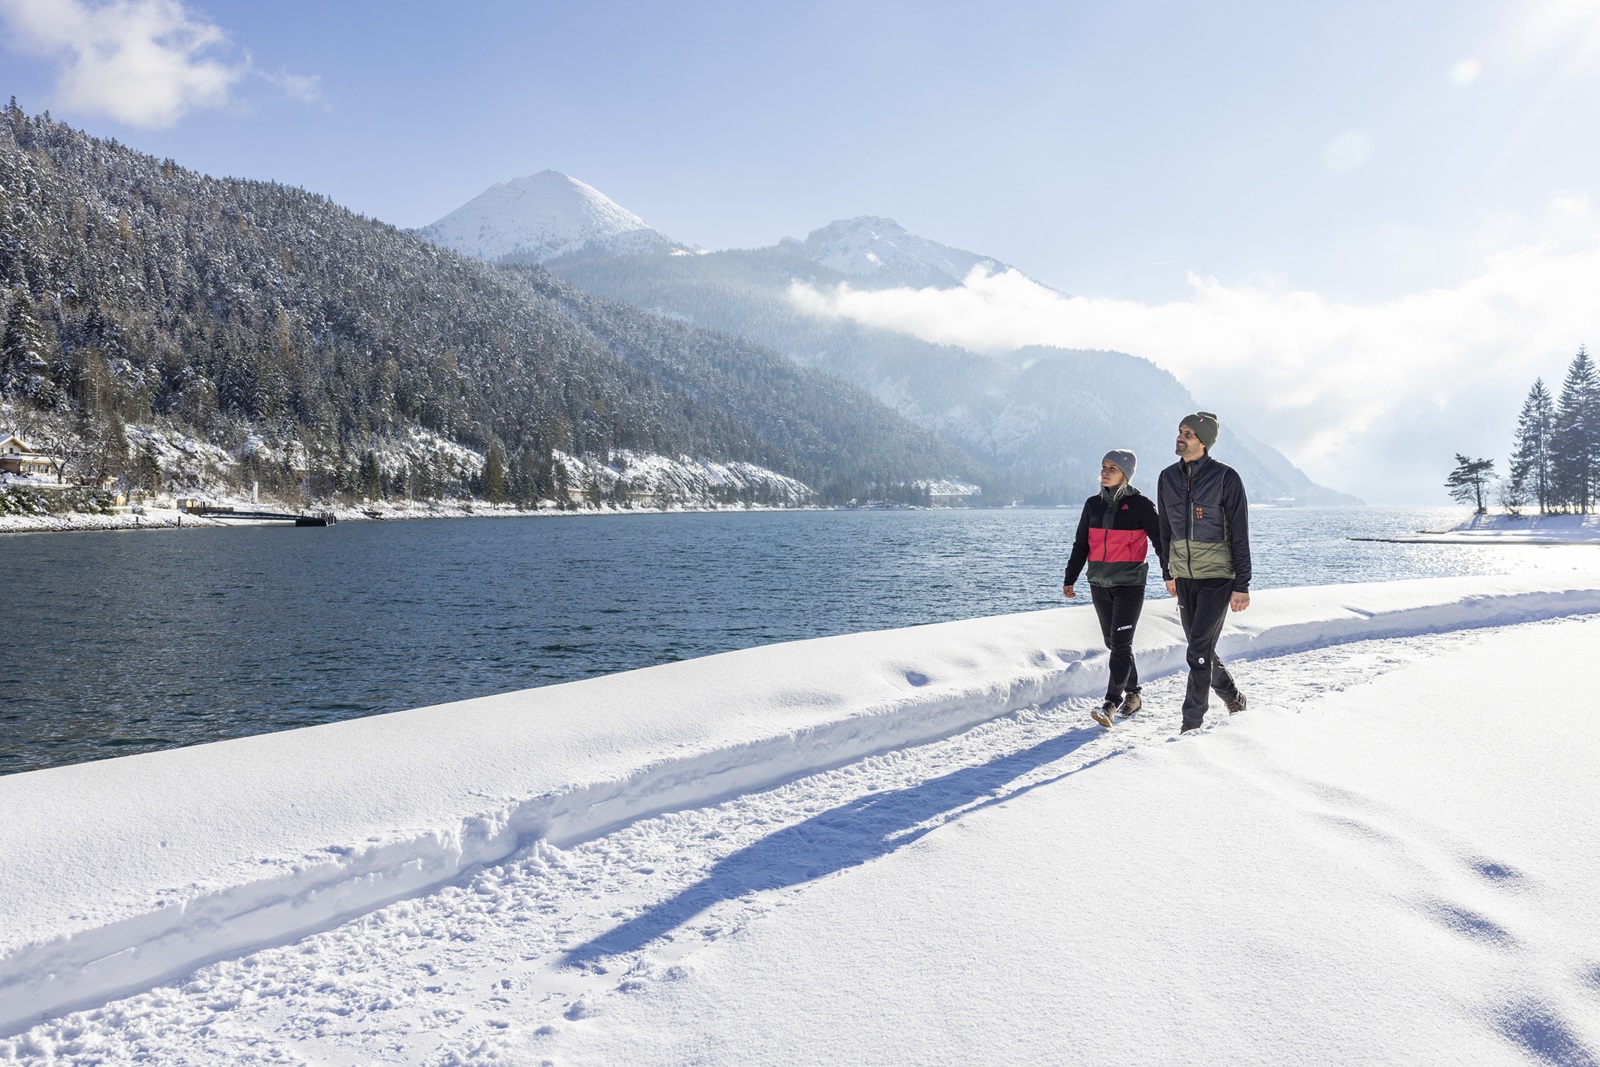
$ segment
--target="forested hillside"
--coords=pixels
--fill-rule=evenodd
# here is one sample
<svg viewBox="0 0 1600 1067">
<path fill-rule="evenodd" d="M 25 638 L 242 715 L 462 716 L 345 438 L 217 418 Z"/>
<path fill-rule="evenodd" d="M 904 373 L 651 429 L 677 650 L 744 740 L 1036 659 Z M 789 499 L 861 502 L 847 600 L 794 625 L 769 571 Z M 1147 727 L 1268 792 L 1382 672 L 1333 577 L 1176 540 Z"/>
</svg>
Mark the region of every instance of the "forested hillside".
<svg viewBox="0 0 1600 1067">
<path fill-rule="evenodd" d="M 354 490 L 442 495 L 467 491 L 468 473 L 449 460 L 452 447 L 502 455 L 513 495 L 535 500 L 557 492 L 553 451 L 602 456 L 613 448 L 757 464 L 848 497 L 875 483 L 982 474 L 973 460 L 851 387 L 759 347 L 586 296 L 535 268 L 497 269 L 440 249 L 409 233 L 345 210 L 318 195 L 273 183 L 210 178 L 20 110 L 14 103 L 0 114 L 0 392 L 15 416 L 71 458 L 69 477 L 155 477 L 130 426 L 172 425 L 239 458 L 233 477 L 258 479 L 266 489 L 315 495 Z M 399 440 L 434 442 L 437 464 L 412 450 L 410 464 L 373 466 Z"/>
<path fill-rule="evenodd" d="M 885 268 L 872 275 L 847 275 L 814 260 L 801 242 L 786 241 L 772 247 L 686 256 L 622 253 L 596 246 L 551 259 L 547 269 L 584 289 L 734 334 L 865 388 L 880 401 L 983 461 L 992 473 L 988 485 L 1001 496 L 1041 504 L 1075 503 L 1094 488 L 1100 455 L 1109 447 L 1134 447 L 1144 461 L 1146 482 L 1169 460 L 1177 419 L 1202 406 L 1173 375 L 1144 359 L 1116 352 L 1032 348 L 992 355 L 926 342 L 902 333 L 807 314 L 788 295 L 795 281 L 824 291 L 842 283 L 860 287 L 921 284 L 927 267 Z M 1224 414 L 1225 431 L 1218 454 L 1240 470 L 1255 499 L 1313 503 L 1355 503 L 1354 499 L 1315 485 L 1276 450 L 1254 438 Z"/>
</svg>

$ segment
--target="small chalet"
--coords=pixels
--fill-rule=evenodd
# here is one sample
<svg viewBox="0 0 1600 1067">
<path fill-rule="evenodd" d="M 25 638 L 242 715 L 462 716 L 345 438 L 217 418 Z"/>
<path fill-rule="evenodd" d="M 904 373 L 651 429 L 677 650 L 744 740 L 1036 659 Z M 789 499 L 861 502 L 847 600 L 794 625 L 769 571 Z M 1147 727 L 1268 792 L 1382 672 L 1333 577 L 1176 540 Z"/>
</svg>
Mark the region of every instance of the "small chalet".
<svg viewBox="0 0 1600 1067">
<path fill-rule="evenodd" d="M 57 458 L 38 452 L 15 434 L 0 432 L 0 472 L 20 477 L 55 477 Z"/>
</svg>

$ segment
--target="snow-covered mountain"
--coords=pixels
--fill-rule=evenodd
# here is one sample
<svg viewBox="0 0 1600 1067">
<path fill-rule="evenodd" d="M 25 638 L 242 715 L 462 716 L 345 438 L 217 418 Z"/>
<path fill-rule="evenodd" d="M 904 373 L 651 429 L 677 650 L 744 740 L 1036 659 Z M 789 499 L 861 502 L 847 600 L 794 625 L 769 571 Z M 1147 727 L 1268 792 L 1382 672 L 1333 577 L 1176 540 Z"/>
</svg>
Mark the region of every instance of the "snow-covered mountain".
<svg viewBox="0 0 1600 1067">
<path fill-rule="evenodd" d="M 681 246 L 586 183 L 551 169 L 494 185 L 473 200 L 416 232 L 436 244 L 492 262 L 508 258 L 540 263 L 560 255 L 592 247 L 622 254 L 680 250 Z"/>
<path fill-rule="evenodd" d="M 882 217 L 864 216 L 832 222 L 810 233 L 804 241 L 784 237 L 780 245 L 816 263 L 855 280 L 878 281 L 891 284 L 957 286 L 973 267 L 982 264 L 992 270 L 1006 270 L 1006 265 L 988 257 L 935 242 L 908 232 L 894 220 Z"/>
<path fill-rule="evenodd" d="M 521 201 L 489 199 L 502 185 L 422 233 L 435 241 L 490 259 L 532 259 L 583 290 L 754 342 L 865 389 L 903 416 L 990 465 L 998 477 L 989 487 L 1011 498 L 1047 503 L 1078 500 L 1082 484 L 1092 484 L 1103 441 L 1115 438 L 1153 457 L 1167 454 L 1173 418 L 1199 405 L 1176 378 L 1147 361 L 1116 352 L 1037 350 L 995 355 L 925 343 L 908 335 L 820 319 L 797 308 L 789 294 L 795 280 L 822 289 L 845 283 L 857 289 L 958 287 L 975 266 L 996 271 L 1015 268 L 990 257 L 919 237 L 887 217 L 863 216 L 831 222 L 801 240 L 790 237 L 773 246 L 692 255 L 589 187 L 547 171 L 548 189 L 540 197 L 565 203 L 583 193 L 583 203 L 604 205 L 639 228 L 602 235 L 598 227 L 570 225 L 543 243 L 541 256 L 516 250 Z M 1353 499 L 1315 485 L 1286 458 L 1236 424 L 1230 424 L 1226 458 L 1244 474 L 1256 499 L 1318 503 L 1355 503 Z M 478 248 L 439 235 L 446 222 L 469 213 Z M 1075 417 L 1063 419 L 1041 397 L 1075 396 Z M 1119 399 L 1131 394 L 1145 399 L 1130 418 Z"/>
</svg>

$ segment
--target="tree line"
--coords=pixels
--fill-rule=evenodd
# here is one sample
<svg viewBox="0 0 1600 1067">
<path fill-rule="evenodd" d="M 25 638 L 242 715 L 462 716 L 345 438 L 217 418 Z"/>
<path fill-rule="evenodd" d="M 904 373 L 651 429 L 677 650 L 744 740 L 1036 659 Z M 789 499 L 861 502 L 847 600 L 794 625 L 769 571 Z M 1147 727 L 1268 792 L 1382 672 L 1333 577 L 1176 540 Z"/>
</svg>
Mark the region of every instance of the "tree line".
<svg viewBox="0 0 1600 1067">
<path fill-rule="evenodd" d="M 981 478 L 973 460 L 852 387 L 765 349 L 618 305 L 599 302 L 535 268 L 501 270 L 438 248 L 413 234 L 340 208 L 325 197 L 276 183 L 212 178 L 23 111 L 14 102 L 0 111 L 0 392 L 20 430 L 30 430 L 86 484 L 118 475 L 134 486 L 160 480 L 161 467 L 132 426 L 159 426 L 219 446 L 237 461 L 211 474 L 280 494 L 445 497 L 491 492 L 525 504 L 572 493 L 555 453 L 593 456 L 620 449 L 758 465 L 805 482 L 827 497 L 862 498 L 878 483 L 933 477 Z M 420 433 L 438 447 L 401 448 Z M 463 448 L 478 459 L 470 468 L 460 462 Z"/>
<path fill-rule="evenodd" d="M 1582 344 L 1568 367 L 1559 396 L 1554 398 L 1541 377 L 1531 387 L 1520 412 L 1506 474 L 1496 477 L 1493 460 L 1455 454 L 1456 464 L 1444 483 L 1453 498 L 1484 513 L 1492 501 L 1514 515 L 1535 506 L 1540 514 L 1563 512 L 1590 513 L 1600 501 L 1600 373 Z"/>
</svg>

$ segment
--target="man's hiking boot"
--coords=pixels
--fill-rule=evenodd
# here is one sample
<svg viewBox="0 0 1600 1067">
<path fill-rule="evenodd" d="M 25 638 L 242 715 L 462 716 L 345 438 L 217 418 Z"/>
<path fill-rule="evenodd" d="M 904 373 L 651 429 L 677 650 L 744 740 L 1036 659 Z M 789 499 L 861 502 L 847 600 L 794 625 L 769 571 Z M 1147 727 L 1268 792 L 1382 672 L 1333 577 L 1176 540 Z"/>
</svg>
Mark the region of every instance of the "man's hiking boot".
<svg viewBox="0 0 1600 1067">
<path fill-rule="evenodd" d="M 1231 698 L 1225 701 L 1225 706 L 1230 714 L 1235 714 L 1246 709 L 1247 703 L 1246 698 L 1242 691 L 1236 691 L 1235 695 Z"/>
<path fill-rule="evenodd" d="M 1107 699 L 1100 708 L 1091 711 L 1092 718 L 1103 727 L 1110 728 L 1113 723 L 1113 717 L 1117 710 L 1117 703 Z"/>
<path fill-rule="evenodd" d="M 1128 692 L 1118 712 L 1123 717 L 1129 717 L 1142 709 L 1142 698 L 1138 692 Z"/>
</svg>

